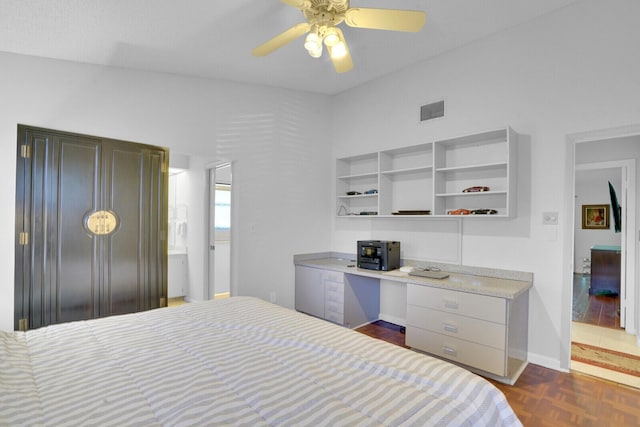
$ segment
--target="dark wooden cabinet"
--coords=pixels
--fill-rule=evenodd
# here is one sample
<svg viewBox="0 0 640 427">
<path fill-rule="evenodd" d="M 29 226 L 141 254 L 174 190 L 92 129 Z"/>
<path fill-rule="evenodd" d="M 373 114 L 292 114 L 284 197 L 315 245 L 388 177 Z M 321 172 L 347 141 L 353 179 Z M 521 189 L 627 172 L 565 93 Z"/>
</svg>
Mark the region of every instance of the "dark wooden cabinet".
<svg viewBox="0 0 640 427">
<path fill-rule="evenodd" d="M 589 292 L 592 295 L 605 294 L 618 295 L 620 291 L 621 269 L 621 251 L 620 246 L 613 246 L 597 245 L 591 248 L 591 282 Z"/>
<path fill-rule="evenodd" d="M 52 324 L 146 310 L 166 305 L 167 285 L 167 254 L 165 234 L 167 227 L 168 152 L 165 148 L 24 126 L 18 126 L 18 139 L 16 206 L 16 240 L 15 329 L 32 329 Z"/>
</svg>

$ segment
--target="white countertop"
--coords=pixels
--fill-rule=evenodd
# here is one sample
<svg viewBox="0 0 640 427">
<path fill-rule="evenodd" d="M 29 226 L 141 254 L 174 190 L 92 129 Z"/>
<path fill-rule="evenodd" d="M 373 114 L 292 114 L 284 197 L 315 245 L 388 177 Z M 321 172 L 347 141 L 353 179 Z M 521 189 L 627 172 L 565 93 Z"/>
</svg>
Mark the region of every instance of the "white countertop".
<svg viewBox="0 0 640 427">
<path fill-rule="evenodd" d="M 397 270 L 387 272 L 357 268 L 355 259 L 349 257 L 339 258 L 327 257 L 313 258 L 308 256 L 294 261 L 296 265 L 319 268 L 368 277 L 442 288 L 508 299 L 513 299 L 525 292 L 532 287 L 532 280 L 518 280 L 482 275 L 445 271 L 450 276 L 444 279 L 436 279 L 409 275 L 408 273 Z"/>
</svg>

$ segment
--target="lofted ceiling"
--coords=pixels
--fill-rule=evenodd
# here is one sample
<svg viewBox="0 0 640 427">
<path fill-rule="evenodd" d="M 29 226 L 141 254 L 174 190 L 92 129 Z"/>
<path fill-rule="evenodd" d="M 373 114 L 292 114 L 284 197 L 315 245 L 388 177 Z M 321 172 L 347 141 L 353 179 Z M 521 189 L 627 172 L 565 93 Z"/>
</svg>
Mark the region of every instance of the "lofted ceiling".
<svg viewBox="0 0 640 427">
<path fill-rule="evenodd" d="M 319 59 L 311 58 L 303 47 L 304 36 L 264 57 L 251 56 L 252 49 L 298 23 L 305 21 L 300 11 L 278 0 L 0 0 L 0 51 L 87 63 L 205 78 L 223 79 L 328 94 L 335 94 L 479 39 L 529 21 L 580 0 L 351 0 L 351 7 L 385 8 L 423 10 L 427 15 L 426 25 L 418 34 L 353 28 L 340 24 L 353 57 L 354 70 L 337 75 L 326 53 Z"/>
</svg>

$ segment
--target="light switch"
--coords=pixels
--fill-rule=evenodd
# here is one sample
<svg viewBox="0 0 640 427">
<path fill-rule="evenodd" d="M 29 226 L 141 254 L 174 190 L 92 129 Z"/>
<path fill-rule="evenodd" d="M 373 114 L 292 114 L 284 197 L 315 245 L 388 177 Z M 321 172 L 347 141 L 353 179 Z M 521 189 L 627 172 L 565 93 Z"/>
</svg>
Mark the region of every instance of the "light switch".
<svg viewBox="0 0 640 427">
<path fill-rule="evenodd" d="M 558 212 L 543 212 L 543 225 L 557 225 L 558 223 Z"/>
</svg>

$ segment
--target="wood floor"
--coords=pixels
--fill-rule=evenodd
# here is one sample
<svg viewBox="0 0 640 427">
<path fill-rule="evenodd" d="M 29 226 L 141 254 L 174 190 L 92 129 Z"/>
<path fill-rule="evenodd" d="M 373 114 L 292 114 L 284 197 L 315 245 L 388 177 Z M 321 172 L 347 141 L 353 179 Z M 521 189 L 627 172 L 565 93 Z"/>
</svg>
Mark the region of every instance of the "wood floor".
<svg viewBox="0 0 640 427">
<path fill-rule="evenodd" d="M 589 275 L 574 274 L 573 289 L 573 307 L 572 320 L 575 321 L 615 329 L 620 329 L 620 317 L 619 313 L 620 301 L 619 295 L 589 295 L 590 277 Z"/>
<path fill-rule="evenodd" d="M 493 381 L 490 381 L 504 393 L 514 411 L 525 427 L 547 426 L 551 427 L 568 426 L 640 426 L 640 390 L 578 373 L 564 373 L 534 365 L 529 364 L 514 386 L 510 386 Z M 404 331 L 400 326 L 380 321 L 356 330 L 370 336 L 390 342 L 394 344 L 404 346 Z"/>
</svg>

